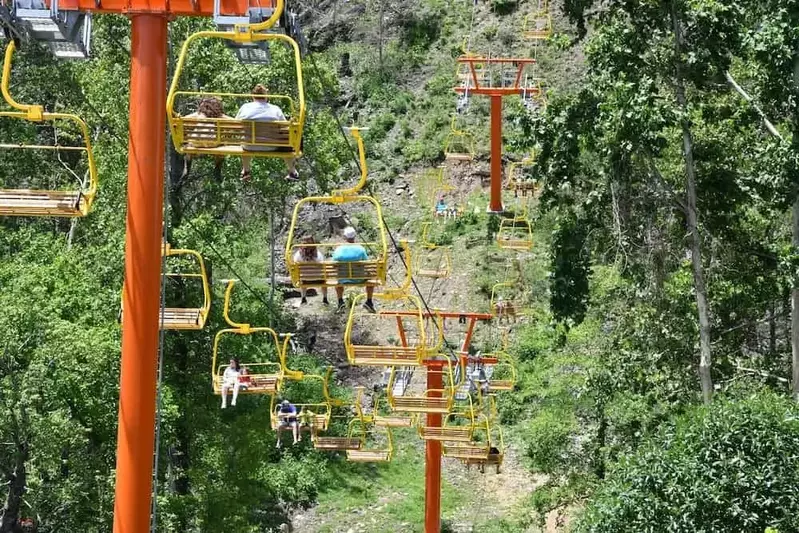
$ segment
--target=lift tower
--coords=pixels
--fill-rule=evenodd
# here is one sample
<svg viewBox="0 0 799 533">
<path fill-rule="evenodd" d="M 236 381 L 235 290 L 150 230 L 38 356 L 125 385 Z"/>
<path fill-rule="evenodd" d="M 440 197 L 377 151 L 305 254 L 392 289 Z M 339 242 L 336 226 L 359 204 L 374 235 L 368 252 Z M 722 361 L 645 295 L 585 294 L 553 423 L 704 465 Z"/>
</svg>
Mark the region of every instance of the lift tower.
<svg viewBox="0 0 799 533">
<path fill-rule="evenodd" d="M 489 96 L 491 100 L 490 111 L 491 121 L 490 140 L 491 138 L 490 197 L 488 211 L 494 213 L 503 213 L 502 196 L 502 97 L 514 95 L 525 97 L 540 94 L 540 86 L 532 82 L 532 76 L 527 75 L 527 68 L 535 63 L 535 59 L 503 58 L 494 58 L 470 55 L 465 55 L 458 58 L 458 71 L 459 85 L 453 90 L 462 95 L 468 96 L 472 94 Z"/>
</svg>

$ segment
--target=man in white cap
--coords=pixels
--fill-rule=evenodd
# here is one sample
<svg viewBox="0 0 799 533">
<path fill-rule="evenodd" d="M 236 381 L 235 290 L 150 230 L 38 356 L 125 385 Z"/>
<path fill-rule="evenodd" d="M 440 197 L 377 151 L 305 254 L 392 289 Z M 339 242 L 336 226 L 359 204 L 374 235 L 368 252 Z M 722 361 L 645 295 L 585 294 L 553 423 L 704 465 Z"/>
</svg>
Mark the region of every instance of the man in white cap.
<svg viewBox="0 0 799 533">
<path fill-rule="evenodd" d="M 332 259 L 339 262 L 346 262 L 363 261 L 368 260 L 368 254 L 365 248 L 360 244 L 356 244 L 355 241 L 357 234 L 353 227 L 347 226 L 343 231 L 343 236 L 346 242 L 338 246 L 333 252 Z M 343 297 L 344 289 L 343 284 L 362 284 L 366 280 L 360 279 L 341 279 L 336 287 L 336 291 L 338 300 L 338 309 L 343 310 L 345 306 Z M 365 287 L 367 299 L 364 304 L 364 308 L 371 312 L 376 313 L 372 299 L 374 290 L 373 286 L 368 285 Z"/>
</svg>

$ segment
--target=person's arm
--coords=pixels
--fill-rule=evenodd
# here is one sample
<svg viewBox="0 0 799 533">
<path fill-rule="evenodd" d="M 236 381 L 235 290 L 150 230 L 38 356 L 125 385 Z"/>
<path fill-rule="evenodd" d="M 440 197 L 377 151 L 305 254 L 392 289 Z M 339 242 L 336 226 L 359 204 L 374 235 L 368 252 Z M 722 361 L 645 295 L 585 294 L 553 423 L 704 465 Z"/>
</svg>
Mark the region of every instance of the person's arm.
<svg viewBox="0 0 799 533">
<path fill-rule="evenodd" d="M 316 258 L 318 262 L 323 262 L 325 259 L 323 252 L 318 248 L 316 250 Z"/>
</svg>

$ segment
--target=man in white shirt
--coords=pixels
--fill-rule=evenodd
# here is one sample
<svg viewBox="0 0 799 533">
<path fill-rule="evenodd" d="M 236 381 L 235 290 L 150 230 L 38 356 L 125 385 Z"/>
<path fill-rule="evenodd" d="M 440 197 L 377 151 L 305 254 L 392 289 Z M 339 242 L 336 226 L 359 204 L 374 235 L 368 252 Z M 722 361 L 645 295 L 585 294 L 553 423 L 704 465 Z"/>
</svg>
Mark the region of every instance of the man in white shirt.
<svg viewBox="0 0 799 533">
<path fill-rule="evenodd" d="M 265 86 L 261 84 L 257 84 L 253 90 L 253 101 L 243 104 L 236 115 L 236 120 L 243 120 L 262 121 L 266 122 L 273 121 L 285 121 L 287 120 L 280 107 L 269 103 L 267 97 L 268 91 Z M 251 174 L 251 157 L 242 156 L 242 180 L 249 181 Z M 298 179 L 298 174 L 296 170 L 294 157 L 287 160 L 288 172 L 287 179 L 292 180 Z M 252 151 L 263 150 L 271 150 L 271 148 L 267 148 L 260 146 L 245 145 L 243 149 Z"/>
</svg>

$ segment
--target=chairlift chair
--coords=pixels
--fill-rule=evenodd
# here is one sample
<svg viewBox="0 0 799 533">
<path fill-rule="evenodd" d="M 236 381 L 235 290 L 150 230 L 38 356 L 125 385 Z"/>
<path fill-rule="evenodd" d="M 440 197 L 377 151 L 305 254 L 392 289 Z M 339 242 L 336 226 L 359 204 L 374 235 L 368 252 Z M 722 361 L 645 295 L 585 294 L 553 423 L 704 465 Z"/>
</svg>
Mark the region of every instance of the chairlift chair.
<svg viewBox="0 0 799 533">
<path fill-rule="evenodd" d="M 456 118 L 454 115 L 451 122 L 450 130 L 446 137 L 443 149 L 446 161 L 470 161 L 474 159 L 475 153 L 475 143 L 472 135 L 462 130 L 457 129 L 456 124 Z"/>
<path fill-rule="evenodd" d="M 550 39 L 553 33 L 551 13 L 547 10 L 540 10 L 533 14 L 529 14 L 524 18 L 522 34 L 524 38 L 534 41 L 542 41 Z"/>
<path fill-rule="evenodd" d="M 422 226 L 422 233 L 421 240 L 417 249 L 414 272 L 417 276 L 435 279 L 446 279 L 451 275 L 452 265 L 451 258 L 450 247 L 446 246 L 439 246 L 429 241 L 428 236 L 430 222 L 424 222 Z"/>
<path fill-rule="evenodd" d="M 499 230 L 497 234 L 497 244 L 500 249 L 519 251 L 528 251 L 532 249 L 533 245 L 533 238 L 532 225 L 525 215 L 520 217 L 506 218 L 501 220 Z"/>
<path fill-rule="evenodd" d="M 183 261 L 195 262 L 196 268 L 191 271 L 179 270 L 175 272 L 168 271 L 164 273 L 167 278 L 173 280 L 199 280 L 202 286 L 203 301 L 201 307 L 166 307 L 162 309 L 160 323 L 163 330 L 203 330 L 210 312 L 211 300 L 210 284 L 203 258 L 199 252 L 187 249 L 174 249 L 166 242 L 162 249 L 163 256 L 167 258 L 167 268 L 170 262 L 169 258 L 179 258 Z"/>
<path fill-rule="evenodd" d="M 344 337 L 346 354 L 350 363 L 354 365 L 383 366 L 418 366 L 428 351 L 421 300 L 413 295 L 388 295 L 379 293 L 372 296 L 378 308 L 377 313 L 371 313 L 361 307 L 366 298 L 365 294 L 358 295 L 353 302 L 348 319 Z M 397 337 L 394 343 L 376 341 L 364 342 L 361 335 L 377 332 L 381 330 L 379 324 L 397 323 Z M 408 342 L 411 335 L 415 337 L 415 342 Z"/>
<path fill-rule="evenodd" d="M 473 403 L 470 395 L 466 395 L 462 400 L 455 400 L 451 410 L 444 416 L 443 424 L 436 426 L 432 426 L 428 425 L 427 421 L 423 422 L 420 420 L 418 424 L 418 432 L 420 437 L 424 440 L 434 440 L 452 442 L 470 442 L 475 425 L 475 412 Z"/>
<path fill-rule="evenodd" d="M 254 327 L 249 324 L 234 322 L 230 317 L 230 302 L 235 280 L 230 280 L 227 285 L 223 311 L 224 319 L 230 327 L 217 332 L 214 339 L 211 373 L 213 393 L 222 394 L 223 376 L 226 366 L 226 359 L 238 359 L 241 367 L 247 369 L 249 373 L 239 375 L 239 394 L 265 394 L 274 396 L 280 391 L 284 378 L 300 379 L 302 375 L 287 368 L 286 359 L 291 335 L 283 335 L 283 342 L 279 341 L 281 336 L 270 327 Z M 225 344 L 229 342 L 237 344 L 232 350 Z M 267 349 L 272 353 L 263 353 Z M 259 340 L 263 348 L 259 348 Z"/>
<path fill-rule="evenodd" d="M 328 286 L 363 287 L 385 285 L 388 259 L 388 243 L 387 230 L 384 224 L 381 205 L 374 197 L 358 194 L 366 183 L 368 173 L 363 142 L 359 129 L 353 127 L 351 131 L 358 144 L 361 172 L 360 181 L 352 188 L 333 191 L 330 195 L 306 197 L 298 201 L 294 209 L 286 247 L 285 257 L 287 268 L 294 286 L 298 288 Z M 341 243 L 332 242 L 310 245 L 301 242 L 303 208 L 318 205 L 361 205 L 373 214 L 374 226 L 377 232 L 377 240 L 373 242 L 359 242 L 371 253 L 367 260 L 337 262 L 328 257 L 328 251 L 331 255 Z M 307 246 L 312 246 L 321 252 L 325 259 L 321 261 L 295 261 L 295 252 Z"/>
<path fill-rule="evenodd" d="M 393 368 L 387 391 L 388 403 L 394 411 L 412 413 L 449 413 L 453 402 L 455 387 L 452 364 L 448 357 L 443 356 L 434 360 L 435 366 L 429 363 L 434 361 L 426 362 L 428 373 L 433 372 L 441 374 L 443 384 L 441 388 L 428 389 L 410 394 L 406 392 L 403 396 L 394 396 L 393 391 L 393 382 L 397 371 Z"/>
<path fill-rule="evenodd" d="M 376 426 L 391 428 L 409 428 L 414 426 L 417 418 L 415 414 L 405 414 L 392 412 L 388 403 L 377 400 L 372 415 L 373 421 Z"/>
<path fill-rule="evenodd" d="M 267 33 L 277 22 L 283 12 L 284 0 L 276 0 L 276 5 L 268 19 L 257 24 L 233 23 L 233 31 L 200 31 L 189 36 L 184 43 L 178 59 L 167 99 L 167 117 L 175 149 L 181 154 L 293 159 L 299 157 L 302 152 L 301 142 L 306 110 L 300 50 L 296 42 L 288 36 L 278 33 Z M 250 99 L 252 94 L 232 92 L 188 91 L 179 90 L 180 78 L 185 66 L 191 43 L 208 39 L 219 39 L 235 45 L 252 45 L 271 44 L 287 46 L 293 58 L 297 97 L 280 94 L 265 95 L 271 101 L 280 103 L 281 107 L 288 116 L 287 120 L 271 121 L 240 120 L 228 118 L 184 117 L 177 112 L 176 104 L 179 99 L 188 98 L 214 97 L 223 101 Z"/>
<path fill-rule="evenodd" d="M 74 114 L 45 112 L 41 105 L 27 105 L 16 102 L 9 93 L 9 84 L 13 54 L 15 50 L 15 43 L 11 39 L 7 45 L 0 88 L 7 104 L 17 111 L 0 111 L 0 119 L 4 119 L 51 128 L 55 139 L 50 144 L 15 142 L 0 142 L 0 150 L 28 151 L 32 153 L 44 151 L 56 154 L 59 163 L 74 180 L 79 182 L 78 186 L 70 189 L 0 188 L 0 216 L 31 216 L 82 217 L 88 215 L 97 192 L 98 177 L 88 129 L 84 121 Z M 77 154 L 80 159 L 86 162 L 85 176 L 81 178 L 62 159 L 62 155 Z M 80 140 L 80 144 L 68 145 L 60 145 L 59 132 L 61 137 L 72 135 Z M 32 173 L 19 181 L 27 185 L 40 178 Z M 40 168 L 32 165 L 31 168 Z"/>
<path fill-rule="evenodd" d="M 499 324 L 503 322 L 515 322 L 520 318 L 525 317 L 527 313 L 527 306 L 522 293 L 520 284 L 513 281 L 505 281 L 492 285 L 490 304 L 491 313 Z"/>
<path fill-rule="evenodd" d="M 363 415 L 360 405 L 362 400 L 363 388 L 358 386 L 354 401 L 349 403 L 336 399 L 330 399 L 331 409 L 330 423 L 325 434 L 321 435 L 317 434 L 313 435 L 314 448 L 327 451 L 343 451 L 360 449 L 364 442 L 364 435 L 353 431 L 354 424 L 363 424 Z M 331 432 L 345 433 L 342 435 L 332 435 Z"/>
<path fill-rule="evenodd" d="M 301 431 L 307 431 L 312 434 L 312 439 L 316 438 L 317 434 L 328 430 L 331 417 L 332 405 L 328 387 L 329 380 L 333 367 L 329 367 L 324 375 L 310 374 L 295 372 L 286 376 L 288 378 L 280 395 L 291 402 L 297 409 L 297 417 Z M 278 415 L 279 402 L 278 395 L 272 395 L 270 402 L 270 410 L 271 416 L 270 426 L 273 431 L 290 430 L 290 427 L 281 425 Z M 292 398 L 305 397 L 311 391 L 314 396 L 313 401 L 292 401 Z"/>
<path fill-rule="evenodd" d="M 347 460 L 351 462 L 365 462 L 372 463 L 387 462 L 391 461 L 393 454 L 393 440 L 391 426 L 377 424 L 374 419 L 368 417 L 364 417 L 359 420 L 356 419 L 350 429 L 350 434 L 351 438 L 360 438 L 362 443 L 360 448 L 356 449 L 348 449 L 346 452 Z"/>
</svg>

